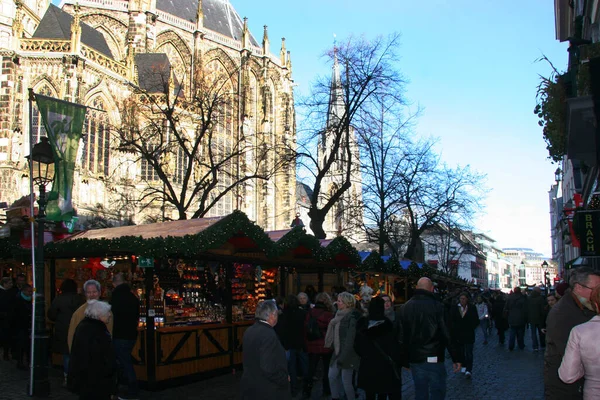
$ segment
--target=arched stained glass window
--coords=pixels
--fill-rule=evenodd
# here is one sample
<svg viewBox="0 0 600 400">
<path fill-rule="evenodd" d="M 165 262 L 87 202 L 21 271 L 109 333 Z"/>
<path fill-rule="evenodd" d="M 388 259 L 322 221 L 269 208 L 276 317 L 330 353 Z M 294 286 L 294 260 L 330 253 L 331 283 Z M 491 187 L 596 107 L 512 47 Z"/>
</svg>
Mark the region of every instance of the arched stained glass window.
<svg viewBox="0 0 600 400">
<path fill-rule="evenodd" d="M 81 163 L 82 169 L 90 173 L 105 176 L 109 176 L 110 144 L 110 134 L 108 126 L 108 117 L 105 108 L 104 101 L 99 97 L 95 97 L 89 105 L 86 115 L 83 134 L 83 147 Z"/>
</svg>

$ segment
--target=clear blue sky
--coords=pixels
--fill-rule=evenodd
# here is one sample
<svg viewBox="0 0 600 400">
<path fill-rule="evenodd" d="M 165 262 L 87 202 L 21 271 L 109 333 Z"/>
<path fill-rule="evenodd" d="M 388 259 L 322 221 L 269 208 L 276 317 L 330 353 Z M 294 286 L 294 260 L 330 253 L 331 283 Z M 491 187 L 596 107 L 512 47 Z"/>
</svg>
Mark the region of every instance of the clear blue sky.
<svg viewBox="0 0 600 400">
<path fill-rule="evenodd" d="M 305 92 L 318 74 L 329 74 L 330 68 L 320 56 L 333 42 L 333 35 L 343 38 L 350 34 L 364 34 L 369 37 L 397 32 L 402 34 L 401 60 L 399 67 L 408 80 L 407 95 L 411 102 L 425 109 L 416 129 L 418 135 L 439 137 L 443 159 L 450 165 L 467 165 L 488 175 L 488 185 L 492 190 L 485 203 L 486 212 L 477 222 L 477 229 L 495 239 L 500 247 L 530 247 L 549 256 L 551 252 L 548 195 L 556 167 L 548 161 L 541 130 L 533 113 L 538 74 L 549 75 L 550 69 L 546 64 L 534 62 L 543 54 L 547 55 L 559 70 L 565 69 L 567 61 L 566 45 L 555 40 L 553 6 L 550 0 L 430 0 L 426 2 L 395 0 L 314 0 L 292 1 L 268 0 L 230 0 L 240 15 L 249 18 L 249 27 L 258 41 L 262 40 L 263 25 L 268 25 L 272 52 L 278 55 L 281 37 L 286 37 L 287 49 L 291 51 L 294 77 L 300 93 Z"/>
<path fill-rule="evenodd" d="M 272 51 L 278 55 L 280 37 L 286 37 L 287 48 L 291 51 L 294 77 L 300 92 L 305 92 L 317 74 L 329 74 L 329 68 L 319 56 L 333 43 L 333 33 L 342 38 L 350 34 L 364 34 L 369 37 L 400 31 L 402 38 L 400 69 L 408 80 L 407 95 L 411 102 L 425 109 L 416 129 L 418 135 L 439 137 L 443 159 L 451 165 L 467 165 L 488 175 L 488 185 L 492 190 L 485 203 L 486 213 L 477 220 L 477 229 L 495 239 L 500 247 L 530 247 L 549 256 L 551 252 L 548 194 L 557 166 L 550 163 L 537 119 L 533 112 L 538 74 L 549 75 L 550 67 L 534 61 L 544 53 L 559 70 L 565 69 L 567 61 L 566 44 L 555 41 L 553 3 L 542 0 L 431 0 L 427 2 L 399 1 L 312 0 L 285 2 L 273 0 L 231 1 L 241 17 L 248 17 L 251 31 L 260 42 L 264 24 L 268 25 Z"/>
</svg>

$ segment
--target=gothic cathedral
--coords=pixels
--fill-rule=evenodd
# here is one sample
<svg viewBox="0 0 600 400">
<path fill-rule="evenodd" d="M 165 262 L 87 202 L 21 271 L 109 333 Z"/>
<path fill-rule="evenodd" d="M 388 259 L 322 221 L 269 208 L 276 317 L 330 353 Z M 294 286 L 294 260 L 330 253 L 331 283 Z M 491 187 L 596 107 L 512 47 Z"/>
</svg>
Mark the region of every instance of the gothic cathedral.
<svg viewBox="0 0 600 400">
<path fill-rule="evenodd" d="M 119 106 L 132 95 L 131 87 L 143 85 L 142 68 L 166 60 L 183 97 L 196 85 L 198 69 L 224 70 L 229 80 L 225 83 L 235 94 L 227 108 L 227 121 L 219 133 L 226 141 L 255 137 L 276 147 L 293 149 L 296 137 L 291 59 L 283 38 L 279 55 L 272 54 L 266 25 L 260 44 L 249 30 L 246 20 L 241 18 L 227 0 L 63 0 L 59 9 L 47 0 L 0 0 L 0 50 L 2 61 L 0 80 L 0 201 L 9 203 L 29 193 L 28 170 L 25 156 L 29 154 L 29 132 L 36 143 L 45 132 L 35 109 L 30 125 L 28 105 L 28 88 L 37 93 L 88 106 L 73 187 L 73 201 L 81 220 L 93 215 L 101 208 L 112 219 L 118 221 L 127 218 L 139 224 L 162 213 L 162 218 L 177 219 L 178 213 L 163 204 L 141 210 L 137 209 L 135 196 L 152 177 L 144 160 L 135 160 L 123 171 L 123 159 L 129 155 L 115 149 L 111 129 L 125 119 Z M 205 216 L 227 215 L 237 208 L 266 230 L 287 228 L 296 213 L 296 178 L 294 161 L 281 162 L 279 152 L 273 151 L 267 156 L 270 164 L 284 166 L 266 179 L 245 179 L 239 189 L 223 196 Z M 244 155 L 244 166 L 250 169 L 254 161 L 251 153 Z M 126 178 L 130 181 L 128 191 L 118 185 Z"/>
</svg>

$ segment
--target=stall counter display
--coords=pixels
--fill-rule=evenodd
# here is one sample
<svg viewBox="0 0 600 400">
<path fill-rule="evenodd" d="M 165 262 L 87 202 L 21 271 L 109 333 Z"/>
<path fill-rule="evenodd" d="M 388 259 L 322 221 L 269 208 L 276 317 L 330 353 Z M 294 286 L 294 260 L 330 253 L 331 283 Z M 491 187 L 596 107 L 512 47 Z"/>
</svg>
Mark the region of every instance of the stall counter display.
<svg viewBox="0 0 600 400">
<path fill-rule="evenodd" d="M 155 270 L 153 301 L 155 318 L 158 318 L 158 326 L 185 326 L 225 322 L 225 308 L 223 304 L 223 297 L 225 273 L 221 265 L 214 263 L 209 263 L 187 262 L 179 260 L 175 262 L 170 261 L 171 265 L 167 268 Z M 140 309 L 141 316 L 145 316 L 142 308 Z M 140 321 L 140 325 L 144 325 L 145 319 Z M 145 296 L 142 290 L 141 296 Z"/>
<path fill-rule="evenodd" d="M 237 322 L 245 320 L 253 320 L 258 302 L 272 297 L 272 288 L 276 280 L 277 270 L 263 270 L 262 267 L 249 264 L 239 264 L 235 263 L 233 271 L 233 277 L 231 281 L 233 306 L 232 305 L 233 322 Z"/>
</svg>

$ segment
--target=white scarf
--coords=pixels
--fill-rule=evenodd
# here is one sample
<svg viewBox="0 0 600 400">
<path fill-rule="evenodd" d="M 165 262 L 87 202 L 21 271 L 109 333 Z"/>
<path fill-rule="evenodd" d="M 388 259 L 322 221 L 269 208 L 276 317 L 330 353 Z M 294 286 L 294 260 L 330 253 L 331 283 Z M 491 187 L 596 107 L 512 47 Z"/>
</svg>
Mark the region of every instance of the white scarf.
<svg viewBox="0 0 600 400">
<path fill-rule="evenodd" d="M 328 326 L 326 335 L 325 340 L 324 347 L 329 348 L 333 348 L 336 355 L 339 355 L 340 349 L 340 341 L 339 328 L 341 320 L 351 311 L 350 307 L 342 310 L 338 310 L 335 316 L 331 321 Z"/>
</svg>

